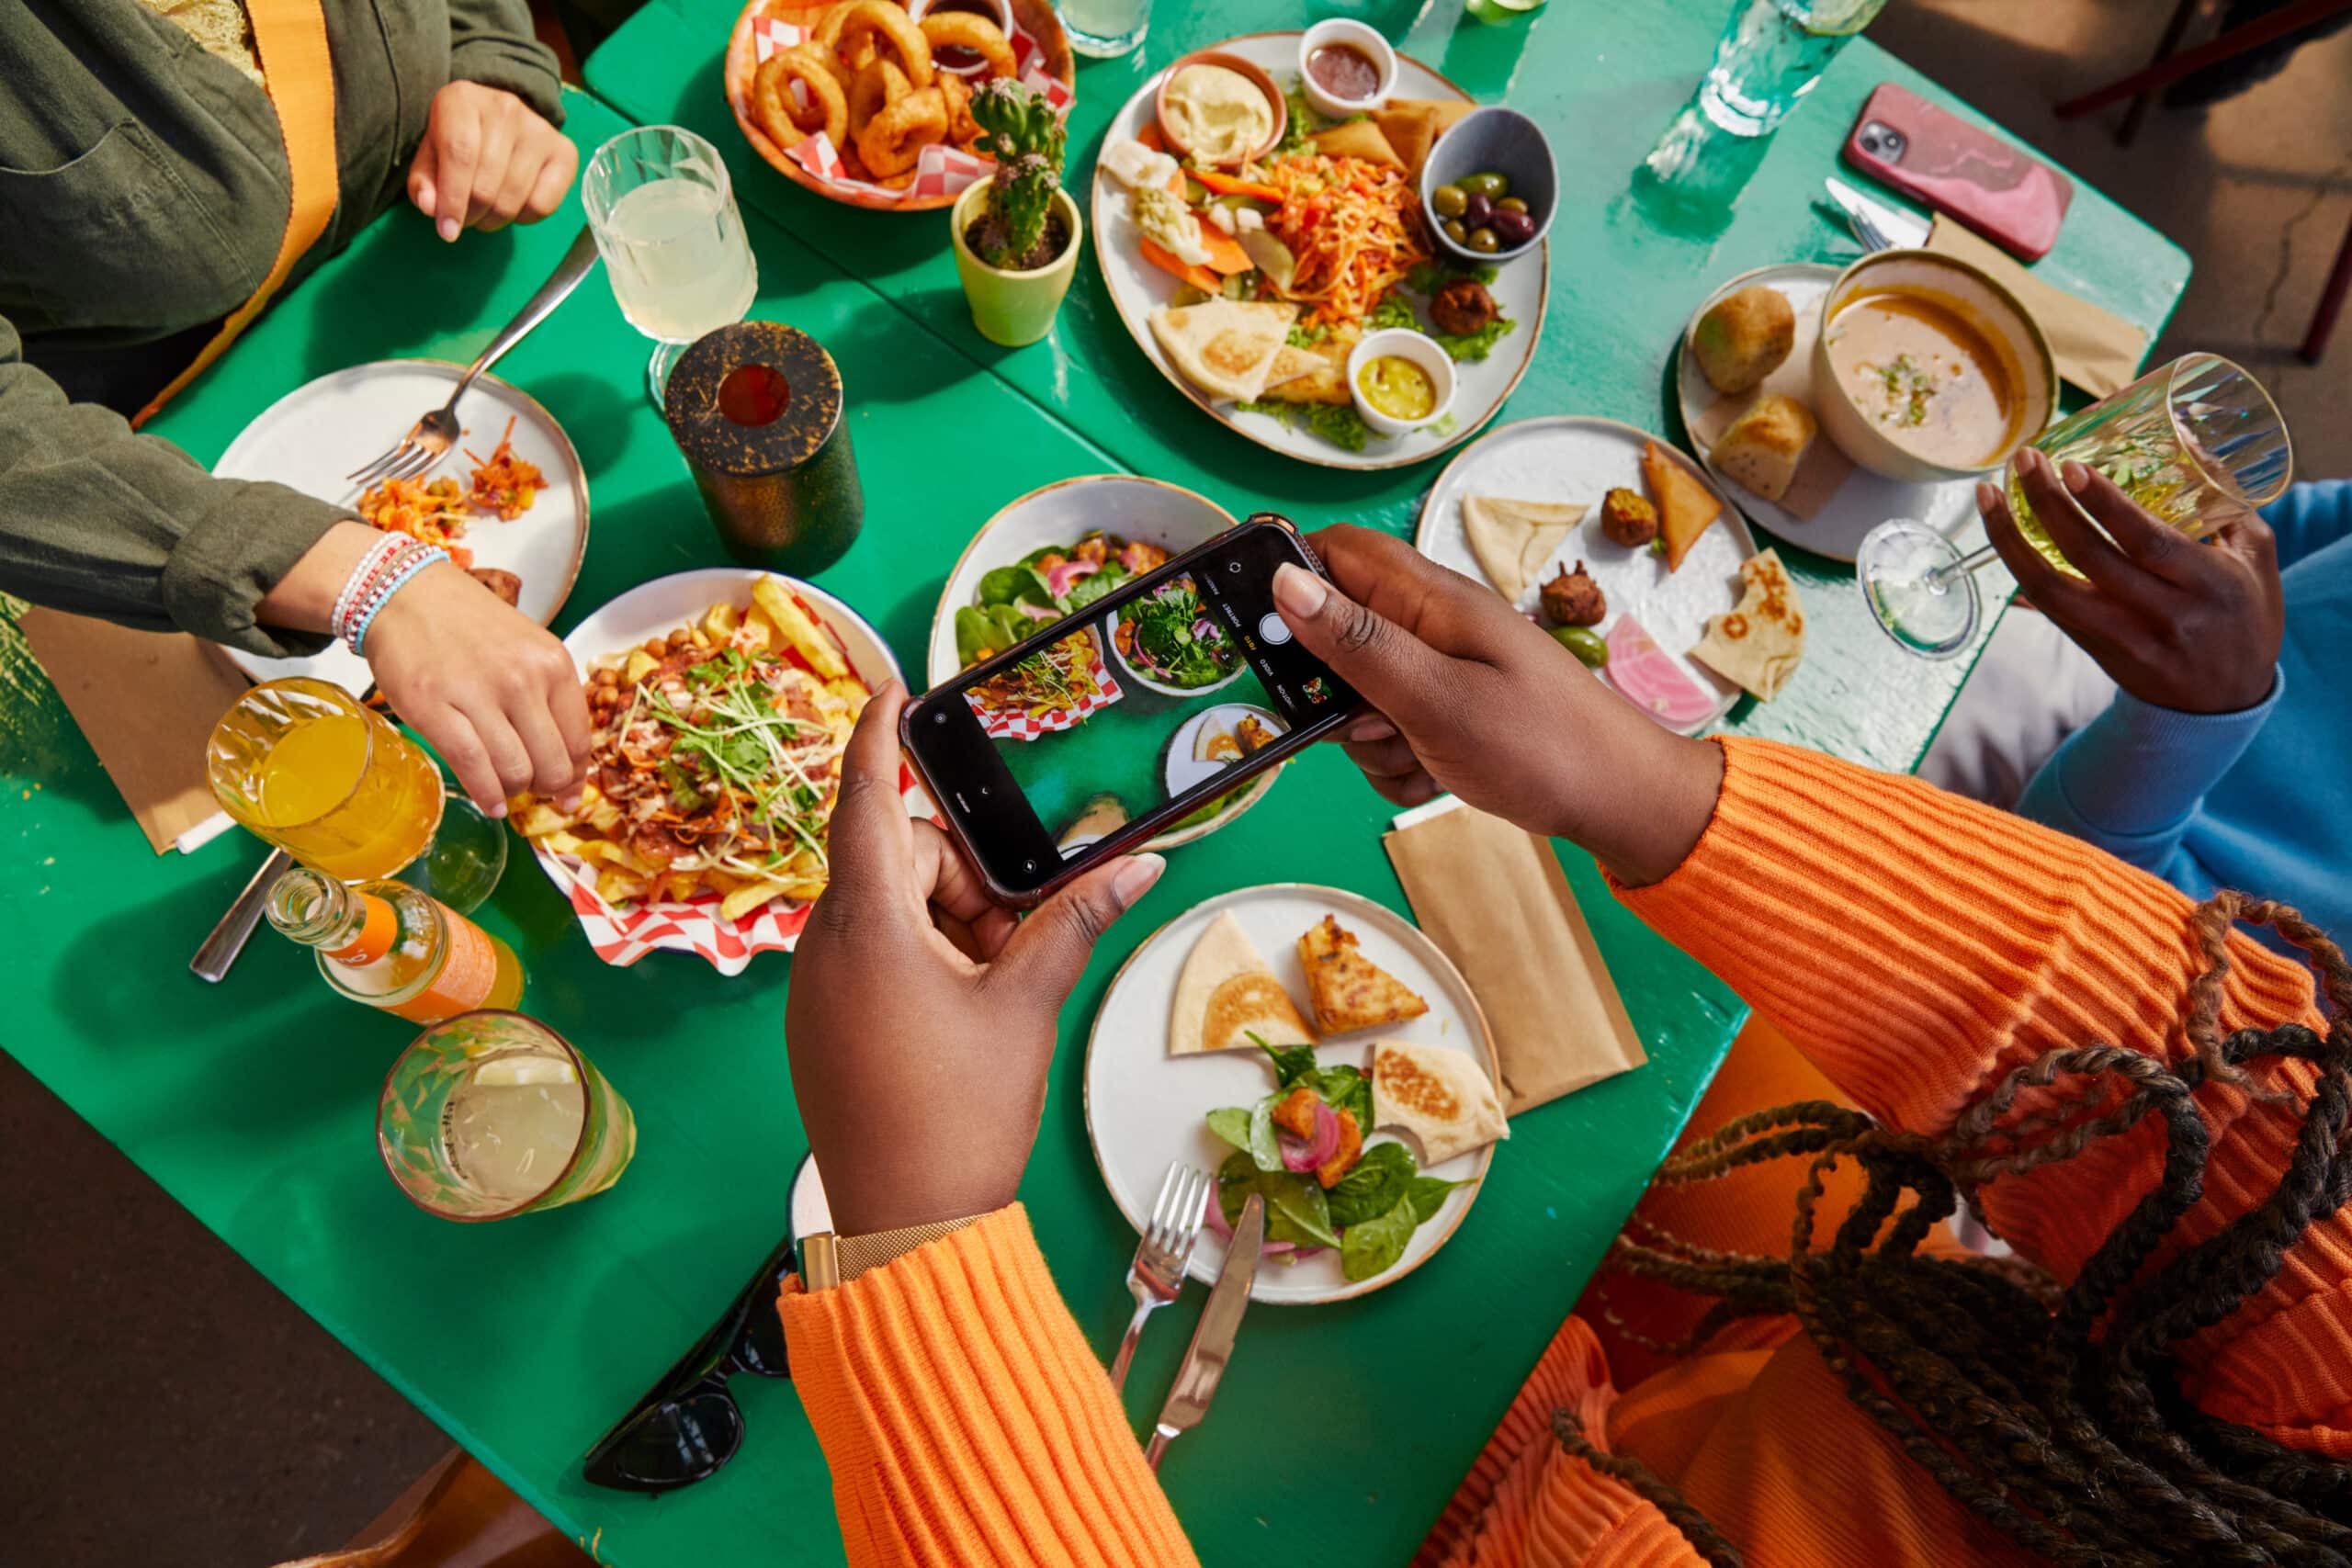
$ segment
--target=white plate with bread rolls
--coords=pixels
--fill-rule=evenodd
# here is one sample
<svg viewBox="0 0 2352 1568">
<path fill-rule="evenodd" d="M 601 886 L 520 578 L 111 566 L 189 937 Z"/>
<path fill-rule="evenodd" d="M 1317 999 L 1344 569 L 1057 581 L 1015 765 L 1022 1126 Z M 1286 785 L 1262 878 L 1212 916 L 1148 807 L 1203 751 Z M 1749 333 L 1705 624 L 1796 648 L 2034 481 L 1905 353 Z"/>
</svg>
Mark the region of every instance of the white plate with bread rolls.
<svg viewBox="0 0 2352 1568">
<path fill-rule="evenodd" d="M 1964 552 L 1984 540 L 1971 481 L 1905 484 L 1859 467 L 1838 451 L 1813 416 L 1812 366 L 1822 300 L 1841 272 L 1836 265 L 1787 262 L 1750 271 L 1727 280 L 1698 305 L 1679 340 L 1678 384 L 1680 411 L 1693 450 L 1749 520 L 1791 545 L 1836 560 L 1853 562 L 1866 534 L 1889 518 L 1912 517 L 1943 532 Z M 1702 358 L 1701 329 L 1719 304 L 1731 302 L 1707 328 L 1706 356 Z M 1779 296 L 1788 308 L 1783 314 L 1764 292 Z"/>
</svg>

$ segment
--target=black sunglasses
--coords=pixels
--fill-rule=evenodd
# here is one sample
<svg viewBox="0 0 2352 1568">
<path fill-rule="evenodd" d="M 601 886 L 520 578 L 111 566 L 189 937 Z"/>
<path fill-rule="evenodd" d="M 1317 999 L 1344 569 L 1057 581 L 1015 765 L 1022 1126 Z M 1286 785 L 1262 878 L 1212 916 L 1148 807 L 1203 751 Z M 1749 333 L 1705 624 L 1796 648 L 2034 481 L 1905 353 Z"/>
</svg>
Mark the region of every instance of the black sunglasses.
<svg viewBox="0 0 2352 1568">
<path fill-rule="evenodd" d="M 789 1377 L 786 1348 L 776 1304 L 782 1278 L 791 1269 L 794 1242 L 789 1235 L 769 1256 L 724 1315 L 589 1452 L 582 1467 L 587 1481 L 606 1488 L 659 1494 L 703 1481 L 725 1465 L 740 1449 L 746 1432 L 743 1416 L 727 1385 L 737 1371 L 772 1378 Z"/>
</svg>

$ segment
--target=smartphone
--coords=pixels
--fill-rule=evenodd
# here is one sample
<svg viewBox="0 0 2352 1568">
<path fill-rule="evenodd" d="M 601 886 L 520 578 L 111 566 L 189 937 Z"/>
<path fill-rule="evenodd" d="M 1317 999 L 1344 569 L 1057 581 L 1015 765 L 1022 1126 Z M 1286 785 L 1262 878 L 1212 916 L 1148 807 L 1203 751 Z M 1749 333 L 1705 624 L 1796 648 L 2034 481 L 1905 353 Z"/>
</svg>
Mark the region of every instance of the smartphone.
<svg viewBox="0 0 2352 1568">
<path fill-rule="evenodd" d="M 1861 171 L 1951 217 L 2027 261 L 2040 259 L 2053 244 L 2071 200 L 2072 187 L 2067 176 L 2004 141 L 1894 84 L 1881 84 L 1864 106 L 1843 151 L 1846 159 Z"/>
<path fill-rule="evenodd" d="M 900 737 L 908 757 L 996 899 L 1029 908 L 1080 873 L 1196 816 L 1206 818 L 1251 779 L 1333 731 L 1359 710 L 1358 695 L 1297 642 L 1273 605 L 1272 580 L 1283 563 L 1322 573 L 1321 566 L 1287 518 L 1262 512 L 1196 548 L 1173 558 L 939 685 L 903 709 Z"/>
</svg>

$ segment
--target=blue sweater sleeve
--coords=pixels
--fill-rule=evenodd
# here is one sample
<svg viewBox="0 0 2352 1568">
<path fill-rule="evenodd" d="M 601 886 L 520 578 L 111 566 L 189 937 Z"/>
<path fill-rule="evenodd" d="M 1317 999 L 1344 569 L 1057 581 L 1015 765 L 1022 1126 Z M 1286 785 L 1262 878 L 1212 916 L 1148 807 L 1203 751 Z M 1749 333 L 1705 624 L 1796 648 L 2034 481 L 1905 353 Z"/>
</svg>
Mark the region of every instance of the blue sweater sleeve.
<svg viewBox="0 0 2352 1568">
<path fill-rule="evenodd" d="M 2283 696 L 2284 676 L 2279 673 L 2265 701 L 2250 708 L 2225 714 L 2194 714 L 2156 706 L 2120 691 L 2108 709 L 2068 739 L 2035 774 L 2017 804 L 2019 815 L 2086 840 L 2199 898 L 2211 891 L 2214 880 L 2181 841 L 2207 794 L 2234 764 Z"/>
<path fill-rule="evenodd" d="M 2290 486 L 2280 499 L 2263 510 L 2263 515 L 2276 535 L 2278 563 L 2282 572 L 2310 554 L 2352 533 L 2352 480 L 2338 479 L 2301 483 Z"/>
</svg>

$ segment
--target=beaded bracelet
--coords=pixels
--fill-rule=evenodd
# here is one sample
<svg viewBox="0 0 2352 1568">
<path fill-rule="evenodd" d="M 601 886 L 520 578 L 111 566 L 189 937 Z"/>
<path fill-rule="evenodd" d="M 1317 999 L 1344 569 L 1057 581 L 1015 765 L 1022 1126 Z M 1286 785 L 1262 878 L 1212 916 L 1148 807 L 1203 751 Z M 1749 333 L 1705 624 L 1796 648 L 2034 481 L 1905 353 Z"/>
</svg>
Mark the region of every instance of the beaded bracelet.
<svg viewBox="0 0 2352 1568">
<path fill-rule="evenodd" d="M 363 594 L 354 610 L 352 629 L 346 642 L 354 653 L 364 658 L 367 635 L 378 615 L 393 595 L 413 578 L 430 566 L 451 559 L 446 551 L 439 547 L 411 541 L 413 547 L 393 558 L 381 582 Z"/>
<path fill-rule="evenodd" d="M 353 570 L 336 598 L 331 614 L 329 630 L 335 638 L 347 641 L 352 611 L 370 583 L 379 576 L 383 569 L 409 540 L 403 536 L 387 533 L 378 537 Z"/>
</svg>

